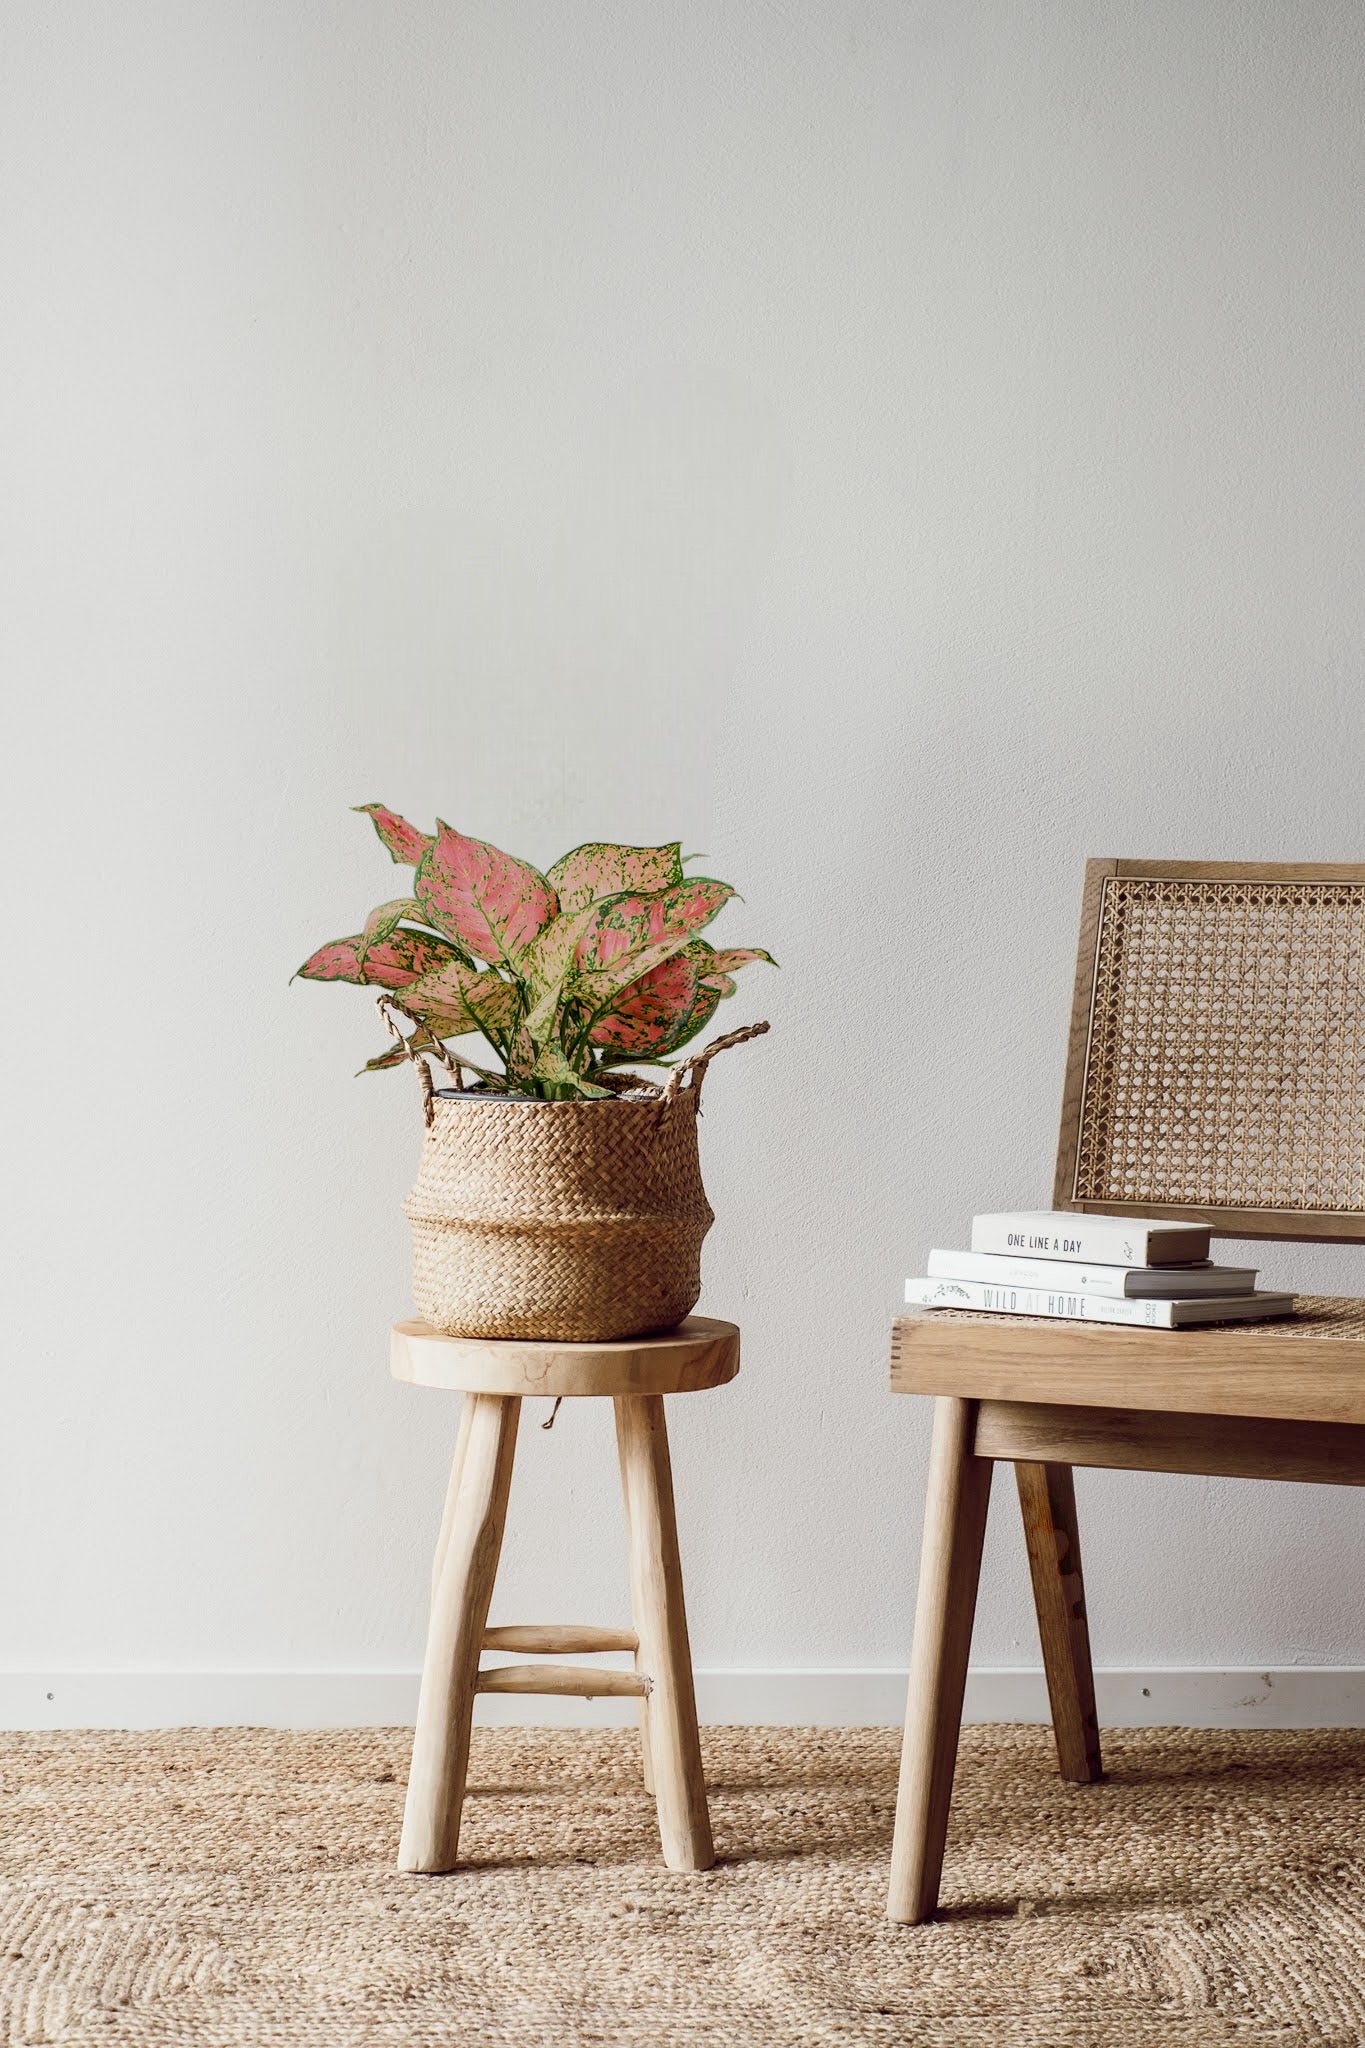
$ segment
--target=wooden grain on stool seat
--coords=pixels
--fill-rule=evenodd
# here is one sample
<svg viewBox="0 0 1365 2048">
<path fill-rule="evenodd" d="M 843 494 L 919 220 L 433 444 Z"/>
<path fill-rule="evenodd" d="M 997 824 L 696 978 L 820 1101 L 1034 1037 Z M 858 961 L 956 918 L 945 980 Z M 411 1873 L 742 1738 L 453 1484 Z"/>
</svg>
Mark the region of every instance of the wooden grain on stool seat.
<svg viewBox="0 0 1365 2048">
<path fill-rule="evenodd" d="M 448 1336 L 421 1320 L 403 1321 L 394 1326 L 391 1339 L 391 1371 L 395 1378 L 430 1388 L 525 1397 L 572 1397 L 690 1392 L 712 1388 L 732 1380 L 739 1368 L 739 1331 L 732 1323 L 694 1316 L 667 1333 L 599 1344 L 506 1341 Z"/>
</svg>

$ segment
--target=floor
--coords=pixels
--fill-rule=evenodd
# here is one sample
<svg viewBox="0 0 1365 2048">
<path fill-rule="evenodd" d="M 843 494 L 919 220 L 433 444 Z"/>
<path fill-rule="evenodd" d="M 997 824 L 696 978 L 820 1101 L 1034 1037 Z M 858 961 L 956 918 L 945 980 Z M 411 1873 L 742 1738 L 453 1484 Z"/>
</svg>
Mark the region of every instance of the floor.
<svg viewBox="0 0 1365 2048">
<path fill-rule="evenodd" d="M 403 1730 L 290 1733 L 254 1730 L 0 1736 L 0 2042 L 88 2047 L 435 2048 L 790 2044 L 1159 2048 L 1365 2042 L 1365 1732 L 1235 1733 L 1144 1731 L 1109 1735 L 1107 1783 L 1078 1789 L 1056 1779 L 1044 1730 L 977 1727 L 966 1732 L 940 1921 L 920 1929 L 893 1927 L 883 1916 L 898 1741 L 893 1730 L 704 1730 L 719 1866 L 690 1878 L 663 1869 L 630 1733 L 497 1730 L 476 1732 L 462 1871 L 442 1878 L 401 1878 L 393 1868 L 409 1734 Z"/>
</svg>

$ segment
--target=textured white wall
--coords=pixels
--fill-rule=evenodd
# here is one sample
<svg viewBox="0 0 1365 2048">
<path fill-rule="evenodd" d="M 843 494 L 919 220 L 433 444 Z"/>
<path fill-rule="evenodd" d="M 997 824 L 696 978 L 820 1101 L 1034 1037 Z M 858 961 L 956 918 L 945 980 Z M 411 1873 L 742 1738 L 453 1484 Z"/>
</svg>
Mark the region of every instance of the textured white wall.
<svg viewBox="0 0 1365 2048">
<path fill-rule="evenodd" d="M 907 1654 L 928 1410 L 885 1394 L 886 1333 L 904 1272 L 980 1207 L 1046 1199 L 1083 856 L 1360 857 L 1365 533 L 1365 22 L 1352 0 L 746 4 L 13 4 L 0 83 L 5 300 L 0 412 L 8 748 L 7 1180 L 1 1660 L 12 1669 L 410 1667 L 420 1654 L 427 1558 L 454 1426 L 453 1404 L 389 1384 L 385 1327 L 407 1304 L 405 1192 L 420 1138 L 411 1080 L 350 1077 L 379 1042 L 365 995 L 286 983 L 304 953 L 391 892 L 392 870 L 349 804 L 377 798 L 547 861 L 583 837 L 682 838 L 746 894 L 717 932 L 771 946 L 784 972 L 750 969 L 726 1022 L 771 1014 L 773 1035 L 714 1071 L 703 1138 L 715 1227 L 703 1307 L 744 1323 L 745 1373 L 729 1392 L 677 1404 L 674 1423 L 696 1658 L 707 1666 L 893 1666 Z M 1081 1477 L 1097 1656 L 1105 1664 L 1365 1663 L 1365 1520 L 1354 1494 L 1185 1480 Z M 608 1418 L 587 1405 L 525 1432 L 499 1609 L 506 1616 L 614 1617 L 625 1601 Z M 1034 1658 L 1019 1535 L 1002 1488 L 976 1645 L 984 1665 Z M 1360 1252 L 1276 1253 L 1272 1280 L 1365 1292 Z"/>
</svg>

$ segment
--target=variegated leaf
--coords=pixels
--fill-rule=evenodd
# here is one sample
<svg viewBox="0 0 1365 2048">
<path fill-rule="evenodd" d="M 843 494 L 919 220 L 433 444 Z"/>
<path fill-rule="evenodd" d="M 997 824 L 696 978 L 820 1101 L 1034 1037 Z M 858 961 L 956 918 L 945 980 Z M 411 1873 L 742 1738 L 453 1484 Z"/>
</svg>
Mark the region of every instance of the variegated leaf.
<svg viewBox="0 0 1365 2048">
<path fill-rule="evenodd" d="M 398 927 L 386 937 L 362 946 L 363 979 L 368 984 L 394 990 L 405 989 L 425 975 L 457 959 L 455 951 L 443 938 Z"/>
<path fill-rule="evenodd" d="M 712 965 L 715 970 L 724 973 L 730 973 L 754 961 L 763 961 L 777 968 L 778 964 L 766 950 L 755 948 L 734 948 L 716 951 Z"/>
<path fill-rule="evenodd" d="M 652 942 L 676 932 L 693 932 L 709 924 L 735 892 L 731 886 L 711 879 L 692 877 L 650 899 L 649 935 Z"/>
<path fill-rule="evenodd" d="M 561 911 L 574 911 L 611 896 L 624 893 L 654 893 L 683 881 L 679 842 L 653 847 L 638 847 L 605 843 L 589 843 L 574 849 L 554 864 L 545 877 L 558 895 Z"/>
<path fill-rule="evenodd" d="M 699 983 L 698 964 L 685 952 L 666 961 L 636 982 L 629 984 L 608 1010 L 599 1015 L 590 1032 L 591 1043 L 619 1053 L 637 1056 L 660 1052 L 690 1015 L 695 1004 Z"/>
<path fill-rule="evenodd" d="M 488 844 L 471 839 L 438 820 L 437 840 L 424 854 L 416 876 L 415 891 L 427 921 L 466 945 L 478 959 L 514 965 L 556 914 L 559 905 L 553 889 L 536 869 Z"/>
<path fill-rule="evenodd" d="M 630 955 L 674 937 L 687 944 L 692 934 L 710 921 L 733 893 L 730 885 L 699 879 L 653 894 L 630 893 L 612 897 L 594 906 L 576 948 L 575 963 L 579 975 L 591 975 Z"/>
<path fill-rule="evenodd" d="M 591 904 L 569 913 L 562 912 L 552 920 L 525 951 L 518 966 L 518 973 L 530 990 L 533 1004 L 526 1018 L 526 1029 L 537 1044 L 543 1044 L 553 1029 L 568 978 L 575 965 L 578 945 L 594 916 L 597 907 Z"/>
<path fill-rule="evenodd" d="M 671 1056 L 681 1050 L 711 1021 L 720 1001 L 720 992 L 701 983 L 691 1010 L 665 1042 L 645 1055 L 604 1050 L 601 1056 L 605 1064 L 618 1065 L 629 1059 L 645 1059 L 649 1064 L 661 1065 L 669 1063 Z"/>
<path fill-rule="evenodd" d="M 439 1041 L 426 1026 L 419 1025 L 404 1045 L 391 1045 L 387 1051 L 367 1061 L 359 1073 L 380 1071 L 401 1065 L 409 1061 L 410 1053 L 438 1049 Z"/>
<path fill-rule="evenodd" d="M 711 1019 L 721 998 L 720 989 L 710 985 L 717 953 L 705 939 L 694 939 L 687 948 L 686 957 L 695 965 L 699 978 L 695 999 L 689 1012 L 654 1056 L 661 1063 L 690 1042 Z"/>
<path fill-rule="evenodd" d="M 712 1019 L 720 1001 L 720 992 L 703 982 L 700 986 L 691 1012 L 679 1028 L 659 1051 L 659 1057 L 666 1058 L 690 1042 Z"/>
<path fill-rule="evenodd" d="M 407 821 L 381 804 L 373 803 L 355 807 L 357 811 L 370 817 L 381 841 L 395 863 L 416 867 L 433 841 L 431 836 L 422 833 Z"/>
<path fill-rule="evenodd" d="M 530 1086 L 534 1067 L 540 1052 L 524 1025 L 516 1030 L 504 1050 L 504 1056 L 508 1079 L 516 1086 L 528 1092 L 535 1092 Z"/>
<path fill-rule="evenodd" d="M 570 1095 L 592 1099 L 609 1097 L 612 1091 L 601 1087 L 575 1070 L 558 1044 L 551 1044 L 541 1049 L 532 1069 L 532 1078 L 564 1091 Z"/>
<path fill-rule="evenodd" d="M 701 983 L 703 987 L 715 991 L 720 998 L 730 997 L 736 992 L 737 984 L 730 974 L 721 973 L 707 975 Z"/>
<path fill-rule="evenodd" d="M 562 912 L 551 920 L 524 952 L 518 965 L 518 973 L 534 991 L 554 986 L 563 980 L 567 968 L 578 960 L 580 944 L 590 932 L 603 908 L 601 904 L 591 904 L 570 912 Z"/>
<path fill-rule="evenodd" d="M 358 1073 L 382 1071 L 402 1064 L 407 1060 L 408 1056 L 404 1048 L 392 1045 L 387 1051 L 367 1061 Z"/>
<path fill-rule="evenodd" d="M 297 971 L 295 978 L 306 978 L 321 981 L 338 981 L 363 984 L 366 978 L 361 961 L 361 949 L 364 943 L 363 935 L 354 935 L 327 944 L 317 950 Z"/>
<path fill-rule="evenodd" d="M 515 1025 L 519 999 L 515 985 L 491 969 L 479 972 L 457 958 L 451 958 L 404 990 L 404 1008 L 422 1019 L 442 1038 L 479 1030 L 496 1045 Z"/>
<path fill-rule="evenodd" d="M 600 905 L 577 947 L 571 994 L 595 1017 L 610 1006 L 623 990 L 687 947 L 691 933 L 714 917 L 733 891 L 723 883 L 690 880 L 673 889 L 649 896 L 620 896 Z"/>
<path fill-rule="evenodd" d="M 411 897 L 393 900 L 376 908 L 367 917 L 363 936 L 365 944 L 372 944 L 387 938 L 405 918 L 421 921 L 421 906 Z"/>
</svg>

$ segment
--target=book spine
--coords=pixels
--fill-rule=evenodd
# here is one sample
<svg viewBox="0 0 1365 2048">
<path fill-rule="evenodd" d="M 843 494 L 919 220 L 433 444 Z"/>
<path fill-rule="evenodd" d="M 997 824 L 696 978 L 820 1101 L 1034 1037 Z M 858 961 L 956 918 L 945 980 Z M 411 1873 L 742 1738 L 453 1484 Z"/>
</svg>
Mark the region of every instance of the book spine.
<svg viewBox="0 0 1365 2048">
<path fill-rule="evenodd" d="M 1047 1290 L 1056 1287 L 1071 1293 L 1082 1293 L 1110 1299 L 1127 1299 L 1127 1268 L 1111 1266 L 1083 1267 L 1068 1262 L 1025 1258 L 978 1252 L 958 1253 L 937 1249 L 931 1252 L 927 1264 L 928 1273 L 935 1278 L 964 1279 L 979 1283 Z"/>
<path fill-rule="evenodd" d="M 907 1281 L 905 1296 L 907 1303 L 923 1306 L 966 1309 L 1006 1314 L 1155 1327 L 1174 1327 L 1173 1303 L 1159 1299 L 1108 1299 L 1072 1291 L 1006 1287 L 964 1280 L 927 1279 Z"/>
<path fill-rule="evenodd" d="M 1019 1257 L 1058 1258 L 1068 1263 L 1078 1262 L 1127 1267 L 1150 1265 L 1151 1230 L 1131 1227 L 1110 1219 L 1089 1219 L 1080 1215 L 1051 1226 L 1021 1216 L 1001 1215 L 974 1218 L 971 1235 L 971 1251 Z"/>
</svg>

